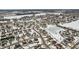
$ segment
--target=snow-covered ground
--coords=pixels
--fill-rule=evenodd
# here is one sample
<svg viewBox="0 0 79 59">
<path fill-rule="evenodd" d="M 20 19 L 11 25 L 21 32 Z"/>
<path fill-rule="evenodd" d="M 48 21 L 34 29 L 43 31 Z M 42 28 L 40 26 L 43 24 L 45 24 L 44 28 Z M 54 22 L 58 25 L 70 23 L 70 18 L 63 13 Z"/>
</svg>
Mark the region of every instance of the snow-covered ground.
<svg viewBox="0 0 79 59">
<path fill-rule="evenodd" d="M 79 31 L 79 20 L 75 21 L 69 23 L 66 23 L 62 25 L 63 24 L 58 24 L 64 27 L 66 27 L 72 29 Z"/>
<path fill-rule="evenodd" d="M 48 13 L 38 13 L 40 14 L 35 14 L 35 16 L 46 15 Z"/>
<path fill-rule="evenodd" d="M 51 15 L 52 14 L 57 15 L 64 14 L 59 12 L 54 12 L 50 13 L 52 12 L 46 12 L 48 13 L 43 13 L 35 14 L 35 16 L 37 16 L 49 14 Z"/>
<path fill-rule="evenodd" d="M 59 33 L 60 31 L 64 31 L 65 30 L 61 28 L 56 26 L 57 25 L 48 25 L 46 29 L 45 29 L 51 36 L 51 37 L 55 38 L 58 42 L 60 42 L 64 39 Z"/>
<path fill-rule="evenodd" d="M 25 16 L 33 16 L 33 14 L 28 14 L 30 15 L 17 15 L 11 16 L 13 15 L 9 16 L 11 15 L 7 16 L 9 15 L 5 16 L 4 15 L 4 19 L 13 19 L 17 18 L 18 19 Z M 46 15 L 47 14 L 51 14 L 60 15 L 62 13 L 51 13 L 47 12 L 49 13 L 43 13 L 35 14 L 35 16 Z"/>
<path fill-rule="evenodd" d="M 9 16 L 4 16 L 4 19 L 13 19 L 17 18 L 18 19 L 25 16 L 33 16 L 33 14 L 28 14 L 30 15 L 21 15 Z M 46 15 L 46 13 L 38 13 L 40 14 L 35 14 L 35 16 Z"/>
<path fill-rule="evenodd" d="M 4 19 L 18 19 L 25 16 L 33 16 L 33 14 L 29 14 L 27 15 L 21 15 L 9 16 L 4 16 Z M 46 13 L 38 13 L 40 14 L 35 14 L 35 16 L 46 15 Z"/>
<path fill-rule="evenodd" d="M 60 42 L 64 39 L 59 33 L 60 31 L 64 31 L 64 29 L 56 26 L 57 25 L 48 25 L 46 29 L 45 30 L 54 38 Z M 75 21 L 74 21 L 70 23 L 66 23 L 62 25 L 63 24 L 58 24 L 64 27 L 70 28 L 75 30 L 79 31 L 79 25 L 78 27 L 79 23 L 79 20 Z M 78 39 L 76 41 L 79 39 L 79 36 Z M 75 38 L 76 38 L 76 37 L 75 36 Z"/>
<path fill-rule="evenodd" d="M 17 18 L 18 19 L 25 16 L 32 16 L 32 14 L 28 15 L 21 15 L 9 16 L 4 16 L 4 19 L 13 19 Z"/>
</svg>

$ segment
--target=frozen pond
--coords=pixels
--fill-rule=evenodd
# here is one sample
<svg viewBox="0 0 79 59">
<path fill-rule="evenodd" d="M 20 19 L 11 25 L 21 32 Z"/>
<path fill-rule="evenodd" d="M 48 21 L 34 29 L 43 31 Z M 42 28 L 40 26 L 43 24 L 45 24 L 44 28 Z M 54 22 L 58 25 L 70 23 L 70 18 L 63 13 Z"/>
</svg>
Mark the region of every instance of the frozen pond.
<svg viewBox="0 0 79 59">
<path fill-rule="evenodd" d="M 64 39 L 59 33 L 60 31 L 64 31 L 65 30 L 61 28 L 56 26 L 57 25 L 48 25 L 48 27 L 46 29 L 47 32 L 54 38 L 58 41 L 60 42 Z"/>
</svg>

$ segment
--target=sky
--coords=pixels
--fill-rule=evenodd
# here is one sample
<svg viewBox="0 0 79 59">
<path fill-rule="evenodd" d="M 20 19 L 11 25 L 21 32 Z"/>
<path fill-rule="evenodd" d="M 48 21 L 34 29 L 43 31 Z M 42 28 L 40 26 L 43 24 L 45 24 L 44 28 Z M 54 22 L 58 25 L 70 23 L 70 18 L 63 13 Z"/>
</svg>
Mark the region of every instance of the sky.
<svg viewBox="0 0 79 59">
<path fill-rule="evenodd" d="M 66 9 L 70 9 L 77 8 L 75 9 L 79 8 L 79 0 L 0 0 L 0 9 L 52 9 L 50 8 L 58 9 L 62 9 L 60 8 L 64 9 L 62 8 Z"/>
</svg>

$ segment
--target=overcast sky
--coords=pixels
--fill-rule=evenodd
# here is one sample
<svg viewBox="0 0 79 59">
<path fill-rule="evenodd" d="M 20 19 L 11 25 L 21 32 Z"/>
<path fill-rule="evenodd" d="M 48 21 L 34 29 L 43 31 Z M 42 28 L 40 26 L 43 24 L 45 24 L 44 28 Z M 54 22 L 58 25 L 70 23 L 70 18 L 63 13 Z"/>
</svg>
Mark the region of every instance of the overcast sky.
<svg viewBox="0 0 79 59">
<path fill-rule="evenodd" d="M 64 9 L 63 8 L 67 9 L 68 7 L 68 9 L 79 8 L 79 0 L 0 0 L 0 9 L 52 9 L 50 8 L 58 9 L 62 9 L 60 8 Z"/>
</svg>

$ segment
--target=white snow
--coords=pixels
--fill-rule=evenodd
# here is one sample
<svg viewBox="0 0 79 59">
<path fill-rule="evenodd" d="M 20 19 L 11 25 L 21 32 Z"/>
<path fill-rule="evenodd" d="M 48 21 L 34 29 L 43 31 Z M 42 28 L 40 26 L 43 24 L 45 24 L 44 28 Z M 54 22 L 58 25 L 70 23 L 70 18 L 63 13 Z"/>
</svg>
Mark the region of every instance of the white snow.
<svg viewBox="0 0 79 59">
<path fill-rule="evenodd" d="M 48 27 L 46 29 L 47 32 L 51 34 L 50 35 L 54 38 L 59 42 L 60 42 L 64 39 L 59 33 L 60 31 L 64 31 L 64 29 L 60 28 L 55 25 L 48 25 Z"/>
<path fill-rule="evenodd" d="M 60 12 L 56 13 L 56 12 L 52 14 L 57 15 L 64 14 L 62 13 L 58 13 Z"/>
<path fill-rule="evenodd" d="M 46 13 L 38 13 L 40 14 L 35 14 L 35 16 L 46 15 Z"/>
<path fill-rule="evenodd" d="M 5 16 L 4 15 L 4 19 L 13 19 L 17 18 L 18 19 L 25 16 L 33 16 L 33 14 L 28 14 L 30 15 L 15 15 L 11 16 L 13 15 L 9 16 L 11 15 Z M 38 13 L 40 14 L 35 14 L 35 16 L 39 16 L 42 15 L 51 14 L 60 15 L 62 13 Z"/>
<path fill-rule="evenodd" d="M 63 13 L 58 12 L 57 14 L 57 12 L 53 13 L 47 12 L 48 13 L 43 13 L 35 14 L 35 16 L 37 16 L 49 14 L 59 15 Z"/>
<path fill-rule="evenodd" d="M 79 31 L 79 25 L 78 27 L 79 23 L 79 20 L 76 20 L 78 21 L 74 21 L 69 23 L 62 24 L 64 25 L 60 24 L 60 25 L 71 29 L 75 29 L 75 30 Z"/>
<path fill-rule="evenodd" d="M 32 14 L 28 15 L 21 15 L 9 16 L 4 16 L 4 19 L 13 19 L 17 18 L 18 19 L 25 16 L 32 16 Z"/>
</svg>

